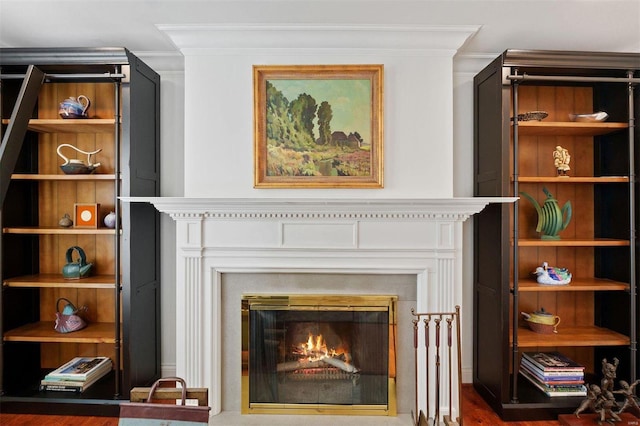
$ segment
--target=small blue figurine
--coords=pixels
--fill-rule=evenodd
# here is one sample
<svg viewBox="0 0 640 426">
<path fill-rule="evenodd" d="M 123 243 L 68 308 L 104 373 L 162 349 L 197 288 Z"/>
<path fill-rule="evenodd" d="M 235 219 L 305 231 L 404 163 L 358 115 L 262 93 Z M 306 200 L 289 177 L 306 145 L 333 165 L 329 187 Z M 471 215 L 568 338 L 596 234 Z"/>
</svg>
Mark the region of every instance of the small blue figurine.
<svg viewBox="0 0 640 426">
<path fill-rule="evenodd" d="M 572 274 L 565 268 L 553 267 L 549 266 L 547 262 L 543 262 L 542 266 L 537 267 L 534 273 L 537 275 L 537 281 L 539 284 L 552 285 L 565 285 L 571 283 Z"/>
</svg>

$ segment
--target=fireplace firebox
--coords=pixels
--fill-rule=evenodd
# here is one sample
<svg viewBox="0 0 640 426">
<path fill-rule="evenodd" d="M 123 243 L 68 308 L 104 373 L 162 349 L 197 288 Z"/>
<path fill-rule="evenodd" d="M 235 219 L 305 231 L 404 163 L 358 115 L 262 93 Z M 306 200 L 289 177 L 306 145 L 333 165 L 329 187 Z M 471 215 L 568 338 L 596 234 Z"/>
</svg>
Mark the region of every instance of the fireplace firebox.
<svg viewBox="0 0 640 426">
<path fill-rule="evenodd" d="M 244 295 L 242 301 L 243 362 L 242 375 L 242 413 L 247 414 L 327 414 L 396 415 L 395 384 L 396 296 L 362 295 L 306 295 Z"/>
</svg>

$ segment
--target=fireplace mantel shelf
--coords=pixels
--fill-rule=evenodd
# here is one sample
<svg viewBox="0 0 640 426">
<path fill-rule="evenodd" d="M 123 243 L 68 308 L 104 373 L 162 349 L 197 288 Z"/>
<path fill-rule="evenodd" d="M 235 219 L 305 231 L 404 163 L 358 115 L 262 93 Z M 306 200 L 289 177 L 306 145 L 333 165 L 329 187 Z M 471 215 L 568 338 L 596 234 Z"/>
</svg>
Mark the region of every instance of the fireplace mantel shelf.
<svg viewBox="0 0 640 426">
<path fill-rule="evenodd" d="M 296 214 L 300 217 L 339 217 L 352 218 L 409 217 L 413 218 L 442 216 L 449 217 L 453 215 L 465 218 L 480 211 L 489 203 L 513 203 L 517 197 L 471 197 L 400 199 L 344 199 L 312 198 L 199 198 L 177 197 L 121 197 L 123 202 L 145 202 L 153 204 L 156 209 L 175 218 L 183 216 L 201 215 L 229 217 L 236 215 L 244 217 L 291 217 Z"/>
</svg>

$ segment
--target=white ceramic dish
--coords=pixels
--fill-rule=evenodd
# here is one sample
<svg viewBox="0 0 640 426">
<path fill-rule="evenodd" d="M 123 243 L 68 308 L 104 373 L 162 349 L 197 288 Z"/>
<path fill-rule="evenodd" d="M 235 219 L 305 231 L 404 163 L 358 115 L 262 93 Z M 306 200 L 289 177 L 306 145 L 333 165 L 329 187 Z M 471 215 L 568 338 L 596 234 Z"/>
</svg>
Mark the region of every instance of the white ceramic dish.
<svg viewBox="0 0 640 426">
<path fill-rule="evenodd" d="M 604 121 L 608 118 L 608 114 L 605 112 L 599 112 L 591 114 L 569 114 L 570 121 L 581 122 L 599 122 Z"/>
</svg>

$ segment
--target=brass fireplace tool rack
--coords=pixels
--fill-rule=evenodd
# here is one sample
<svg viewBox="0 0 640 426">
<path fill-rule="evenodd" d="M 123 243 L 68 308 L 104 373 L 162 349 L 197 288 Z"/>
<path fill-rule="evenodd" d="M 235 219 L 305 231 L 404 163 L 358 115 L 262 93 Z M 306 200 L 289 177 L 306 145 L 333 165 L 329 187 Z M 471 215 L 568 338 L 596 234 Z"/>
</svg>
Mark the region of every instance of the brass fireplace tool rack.
<svg viewBox="0 0 640 426">
<path fill-rule="evenodd" d="M 460 331 L 460 306 L 455 306 L 455 312 L 440 312 L 418 313 L 412 308 L 411 313 L 416 318 L 412 320 L 414 336 L 414 364 L 416 381 L 415 382 L 415 408 L 412 414 L 414 426 L 427 426 L 432 419 L 434 425 L 440 425 L 441 382 L 442 378 L 441 365 L 441 356 L 443 351 L 448 358 L 448 366 L 445 379 L 448 383 L 448 393 L 449 413 L 443 416 L 444 425 L 462 425 L 461 364 Z M 426 380 L 426 395 L 425 400 L 426 414 L 418 408 L 418 352 L 420 328 L 421 321 L 424 339 L 425 357 L 424 373 Z M 453 367 L 452 360 L 454 348 L 456 352 L 457 368 L 458 416 L 454 421 L 452 417 L 453 403 L 452 395 Z M 430 406 L 430 380 L 433 380 L 435 390 L 434 401 L 435 399 L 433 417 L 431 417 Z M 433 356 L 435 360 L 434 372 L 436 377 L 430 377 L 431 348 L 434 352 Z M 455 349 L 453 343 L 453 326 L 455 322 L 456 339 Z M 441 336 L 445 337 L 443 345 Z"/>
</svg>

